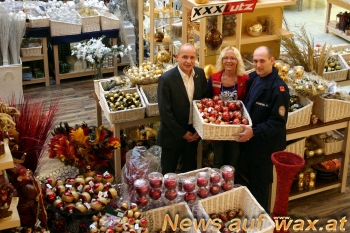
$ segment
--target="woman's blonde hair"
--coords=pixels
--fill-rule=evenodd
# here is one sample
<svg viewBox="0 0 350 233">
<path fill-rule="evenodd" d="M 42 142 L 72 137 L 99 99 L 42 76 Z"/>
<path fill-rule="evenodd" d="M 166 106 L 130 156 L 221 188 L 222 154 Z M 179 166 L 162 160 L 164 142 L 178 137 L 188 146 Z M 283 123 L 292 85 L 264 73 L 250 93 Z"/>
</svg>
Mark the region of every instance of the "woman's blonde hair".
<svg viewBox="0 0 350 233">
<path fill-rule="evenodd" d="M 224 70 L 222 59 L 225 55 L 228 50 L 233 50 L 235 55 L 237 59 L 237 75 L 240 76 L 244 75 L 245 73 L 245 68 L 244 63 L 242 59 L 241 55 L 238 49 L 232 46 L 226 46 L 221 52 L 218 59 L 217 58 L 216 67 L 216 71 L 219 72 L 223 70 Z"/>
</svg>

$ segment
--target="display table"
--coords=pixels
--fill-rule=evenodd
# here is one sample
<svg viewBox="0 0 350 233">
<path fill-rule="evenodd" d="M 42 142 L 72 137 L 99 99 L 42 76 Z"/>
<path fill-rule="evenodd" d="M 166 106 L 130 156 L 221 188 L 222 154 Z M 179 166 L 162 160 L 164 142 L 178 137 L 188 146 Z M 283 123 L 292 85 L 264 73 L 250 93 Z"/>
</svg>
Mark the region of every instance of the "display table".
<svg viewBox="0 0 350 233">
<path fill-rule="evenodd" d="M 76 35 L 72 35 L 52 37 L 51 38 L 50 42 L 53 47 L 54 65 L 54 69 L 56 84 L 60 84 L 60 80 L 91 75 L 95 75 L 95 69 L 88 69 L 84 71 L 72 72 L 60 74 L 59 67 L 58 45 L 77 42 L 93 38 L 97 38 L 103 36 L 107 38 L 112 38 L 112 44 L 115 45 L 117 44 L 117 38 L 119 33 L 119 29 L 112 30 L 108 30 L 91 32 L 78 34 Z M 115 56 L 114 61 L 114 67 L 103 68 L 102 71 L 104 73 L 113 73 L 113 75 L 117 75 L 118 72 L 117 67 L 118 67 L 117 63 L 117 59 Z"/>
<path fill-rule="evenodd" d="M 330 21 L 330 17 L 332 6 L 333 5 L 334 5 L 338 6 L 347 10 L 350 10 L 350 4 L 342 0 L 327 0 L 327 4 L 325 22 L 325 32 L 328 33 L 329 31 L 344 39 L 348 41 L 350 41 L 350 36 L 347 36 L 345 33 L 338 29 L 328 26 L 328 25 Z"/>
</svg>

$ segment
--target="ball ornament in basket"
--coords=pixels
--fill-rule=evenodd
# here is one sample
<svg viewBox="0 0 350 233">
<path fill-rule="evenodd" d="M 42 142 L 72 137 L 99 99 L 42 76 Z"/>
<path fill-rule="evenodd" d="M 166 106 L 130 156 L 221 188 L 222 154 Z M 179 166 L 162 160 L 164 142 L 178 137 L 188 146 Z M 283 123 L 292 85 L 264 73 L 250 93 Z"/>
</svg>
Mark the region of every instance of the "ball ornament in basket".
<svg viewBox="0 0 350 233">
<path fill-rule="evenodd" d="M 331 85 L 331 83 L 314 73 L 307 73 L 300 69 L 299 70 L 294 68 L 293 72 L 289 73 L 290 77 L 289 78 L 294 81 L 291 85 L 296 93 L 306 97 L 312 97 L 319 96 L 325 93 L 325 91 L 329 89 Z"/>
<path fill-rule="evenodd" d="M 164 49 L 161 49 L 156 55 L 156 59 L 157 63 L 162 64 L 164 63 L 168 63 L 170 61 L 171 57 L 170 53 Z"/>
<path fill-rule="evenodd" d="M 111 92 L 105 95 L 105 98 L 109 108 L 111 112 L 138 108 L 143 106 L 142 105 L 141 100 L 139 95 L 137 92 L 133 93 L 128 93 L 118 90 L 115 92 Z"/>
<path fill-rule="evenodd" d="M 152 62 L 148 61 L 147 62 L 143 62 L 140 66 L 135 66 L 129 67 L 131 66 L 126 66 L 123 70 L 124 74 L 130 81 L 133 85 L 144 85 L 148 84 L 157 83 L 160 76 L 163 72 L 163 70 L 160 66 L 160 65 L 153 64 Z"/>
</svg>

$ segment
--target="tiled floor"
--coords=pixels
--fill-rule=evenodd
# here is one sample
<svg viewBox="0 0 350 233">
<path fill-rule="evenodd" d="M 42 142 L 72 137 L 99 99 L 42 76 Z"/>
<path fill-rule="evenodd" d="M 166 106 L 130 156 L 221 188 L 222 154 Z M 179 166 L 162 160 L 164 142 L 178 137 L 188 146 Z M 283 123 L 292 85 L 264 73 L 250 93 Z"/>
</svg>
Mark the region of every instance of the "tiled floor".
<svg viewBox="0 0 350 233">
<path fill-rule="evenodd" d="M 288 24 L 292 29 L 292 31 L 297 31 L 301 25 L 305 25 L 305 27 L 310 34 L 314 39 L 315 44 L 319 44 L 323 45 L 325 42 L 327 45 L 331 45 L 349 43 L 349 42 L 331 33 L 325 33 L 325 27 L 326 5 L 326 0 L 303 0 L 302 11 L 298 11 L 298 5 L 288 6 L 285 7 L 285 17 Z M 340 12 L 344 12 L 344 9 L 336 6 L 332 6 L 331 16 L 330 19 L 335 21 L 336 15 Z"/>
</svg>

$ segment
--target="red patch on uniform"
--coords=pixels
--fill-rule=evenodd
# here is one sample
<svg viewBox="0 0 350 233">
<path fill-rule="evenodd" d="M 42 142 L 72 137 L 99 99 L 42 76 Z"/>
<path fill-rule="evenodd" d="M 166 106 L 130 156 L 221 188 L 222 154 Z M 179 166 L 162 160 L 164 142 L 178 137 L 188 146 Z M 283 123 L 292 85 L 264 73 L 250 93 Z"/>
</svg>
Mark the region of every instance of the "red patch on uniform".
<svg viewBox="0 0 350 233">
<path fill-rule="evenodd" d="M 284 92 L 285 90 L 284 86 L 281 86 L 279 87 L 281 92 Z"/>
</svg>

